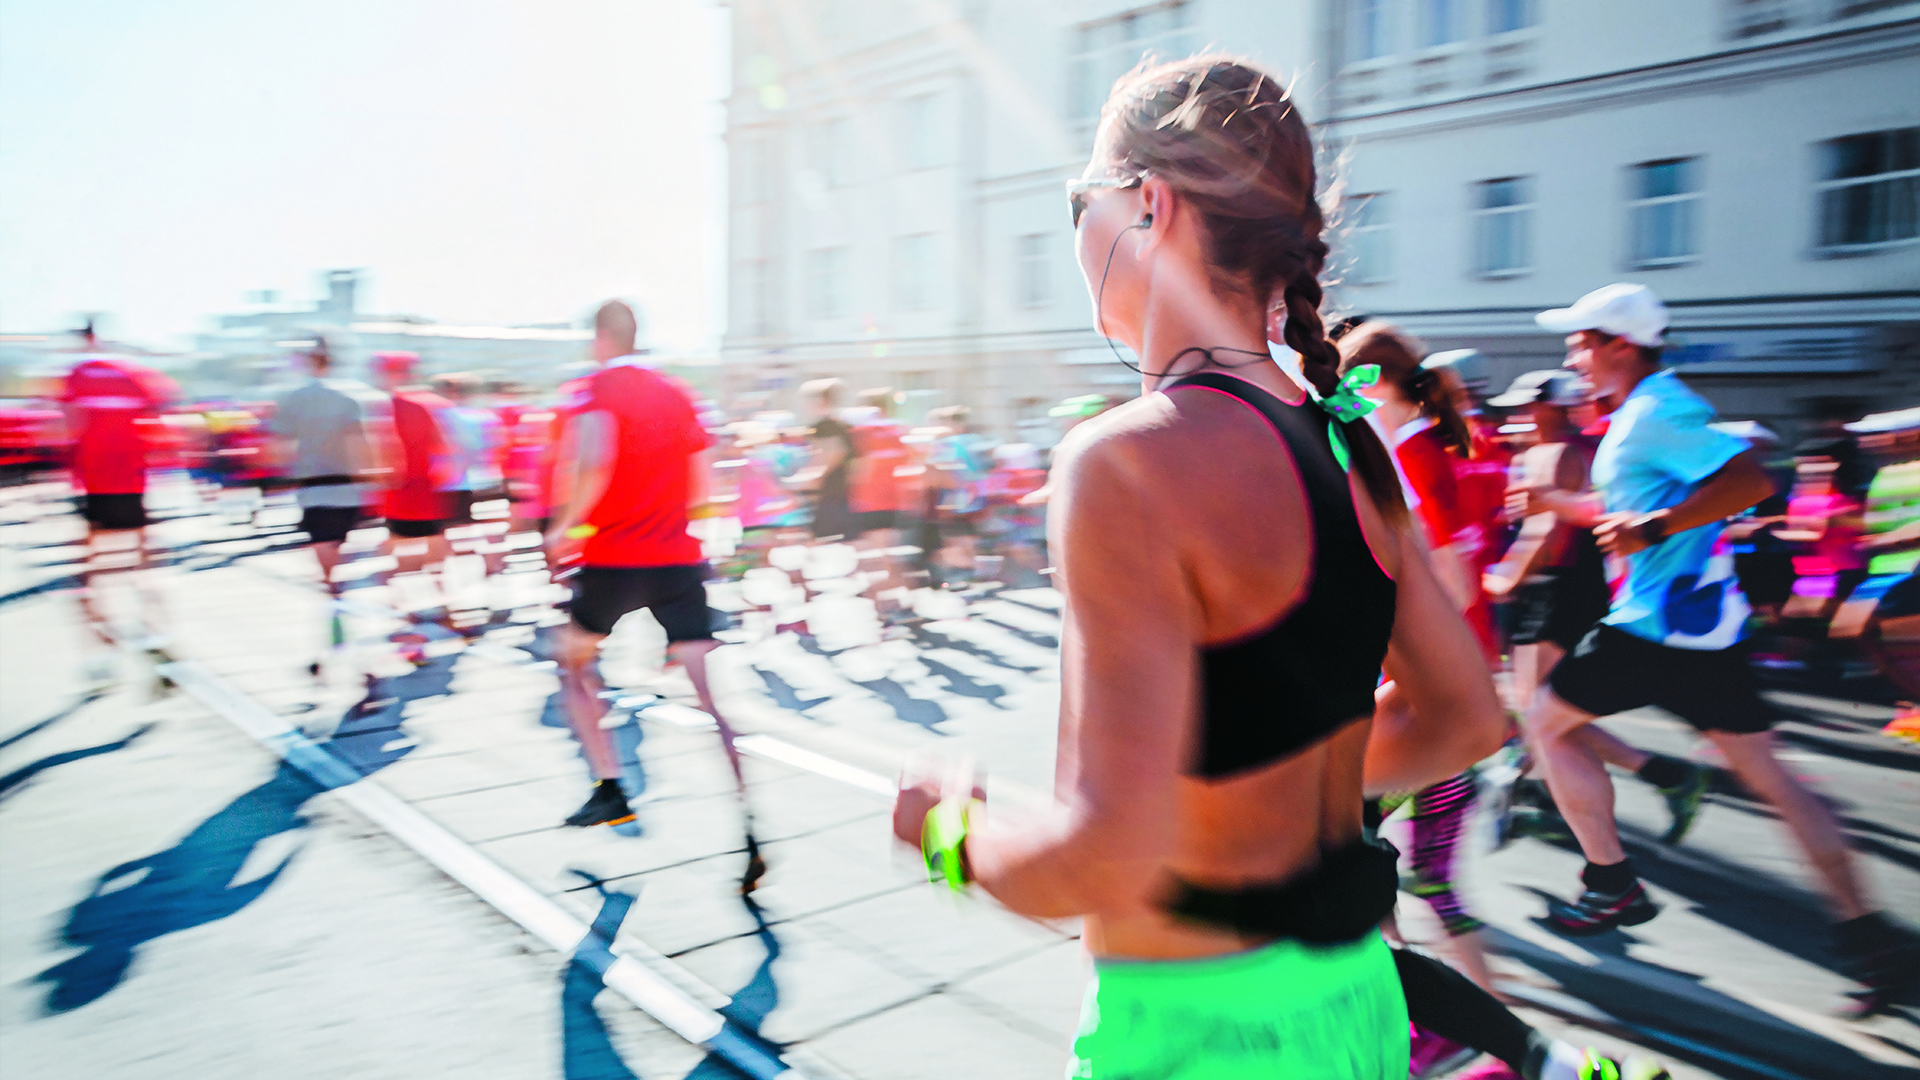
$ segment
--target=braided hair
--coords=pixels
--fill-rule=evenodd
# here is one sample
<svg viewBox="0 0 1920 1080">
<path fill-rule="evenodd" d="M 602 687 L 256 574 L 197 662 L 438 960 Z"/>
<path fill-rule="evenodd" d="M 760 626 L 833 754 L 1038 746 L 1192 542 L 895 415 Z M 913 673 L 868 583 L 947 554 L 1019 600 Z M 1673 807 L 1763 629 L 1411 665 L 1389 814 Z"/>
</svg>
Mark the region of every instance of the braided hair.
<svg viewBox="0 0 1920 1080">
<path fill-rule="evenodd" d="M 1286 310 L 1284 341 L 1300 357 L 1302 372 L 1322 397 L 1338 388 L 1340 353 L 1328 336 L 1320 311 L 1323 299 L 1319 278 L 1330 249 L 1321 237 L 1326 223 L 1316 197 L 1317 180 L 1312 140 L 1287 87 L 1248 60 L 1221 54 L 1202 55 L 1137 69 L 1117 82 L 1101 116 L 1115 171 L 1159 176 L 1196 210 L 1206 234 L 1213 289 L 1224 295 L 1244 295 Z M 1356 422 L 1345 429 L 1354 467 L 1378 510 L 1397 525 L 1407 520 L 1402 491 L 1386 450 L 1368 425 Z"/>
</svg>

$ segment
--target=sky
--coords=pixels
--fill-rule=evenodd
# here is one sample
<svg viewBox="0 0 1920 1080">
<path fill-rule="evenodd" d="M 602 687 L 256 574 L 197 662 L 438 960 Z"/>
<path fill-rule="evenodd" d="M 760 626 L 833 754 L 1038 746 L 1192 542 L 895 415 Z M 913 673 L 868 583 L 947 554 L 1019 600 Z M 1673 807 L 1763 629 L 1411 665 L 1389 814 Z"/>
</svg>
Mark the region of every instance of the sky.
<svg viewBox="0 0 1920 1080">
<path fill-rule="evenodd" d="M 504 326 L 579 319 L 609 295 L 644 304 L 657 346 L 678 349 L 713 345 L 721 325 L 724 193 L 721 100 L 727 84 L 725 11 L 712 0 L 273 0 L 0 0 L 0 333 L 39 333 L 75 327 L 85 311 L 105 312 L 107 335 L 153 348 L 178 348 L 214 314 L 245 310 L 249 291 L 276 288 L 286 303 L 318 298 L 325 269 L 363 268 L 362 311 Z"/>
</svg>

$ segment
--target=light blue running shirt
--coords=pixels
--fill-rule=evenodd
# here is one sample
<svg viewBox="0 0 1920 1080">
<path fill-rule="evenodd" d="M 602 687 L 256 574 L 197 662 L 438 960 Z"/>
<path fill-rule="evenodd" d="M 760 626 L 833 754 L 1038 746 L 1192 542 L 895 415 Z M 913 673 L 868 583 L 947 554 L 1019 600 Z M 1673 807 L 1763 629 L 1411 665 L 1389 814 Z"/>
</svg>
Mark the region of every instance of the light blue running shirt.
<svg viewBox="0 0 1920 1080">
<path fill-rule="evenodd" d="M 1614 414 L 1595 454 L 1591 474 L 1609 512 L 1647 513 L 1676 505 L 1748 446 L 1741 440 L 1707 426 L 1716 416 L 1711 406 L 1667 370 L 1643 379 Z M 1672 534 L 1663 542 L 1629 556 L 1629 575 L 1603 622 L 1651 641 L 1679 648 L 1714 650 L 1731 647 L 1742 639 L 1750 610 L 1735 577 L 1731 552 L 1720 541 L 1724 525 L 1716 523 Z"/>
</svg>

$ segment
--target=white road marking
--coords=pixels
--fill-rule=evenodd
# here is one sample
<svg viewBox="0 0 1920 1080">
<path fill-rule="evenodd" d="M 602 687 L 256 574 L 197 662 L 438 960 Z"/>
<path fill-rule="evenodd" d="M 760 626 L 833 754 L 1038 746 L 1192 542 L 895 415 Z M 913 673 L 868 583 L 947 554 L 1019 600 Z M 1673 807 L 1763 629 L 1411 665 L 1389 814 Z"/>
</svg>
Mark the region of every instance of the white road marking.
<svg viewBox="0 0 1920 1080">
<path fill-rule="evenodd" d="M 755 734 L 743 736 L 736 740 L 736 747 L 742 753 L 780 763 L 855 787 L 888 800 L 895 798 L 899 786 L 888 778 L 798 746 L 772 736 Z"/>
</svg>

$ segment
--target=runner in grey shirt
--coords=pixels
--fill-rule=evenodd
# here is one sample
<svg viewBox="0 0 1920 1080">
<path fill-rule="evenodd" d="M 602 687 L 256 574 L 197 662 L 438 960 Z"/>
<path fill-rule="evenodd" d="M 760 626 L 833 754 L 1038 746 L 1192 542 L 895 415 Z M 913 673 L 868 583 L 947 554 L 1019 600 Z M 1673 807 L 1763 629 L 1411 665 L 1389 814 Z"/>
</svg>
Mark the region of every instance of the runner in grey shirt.
<svg viewBox="0 0 1920 1080">
<path fill-rule="evenodd" d="M 303 512 L 301 527 L 309 536 L 329 592 L 336 592 L 333 576 L 344 537 L 364 516 L 365 491 L 357 480 L 373 461 L 363 425 L 364 407 L 352 391 L 362 388 L 351 382 L 327 378 L 333 363 L 327 342 L 321 337 L 304 358 L 311 377 L 279 400 L 269 428 L 280 441 L 281 458 L 289 463 L 287 475 L 298 484 L 297 501 Z"/>
</svg>

